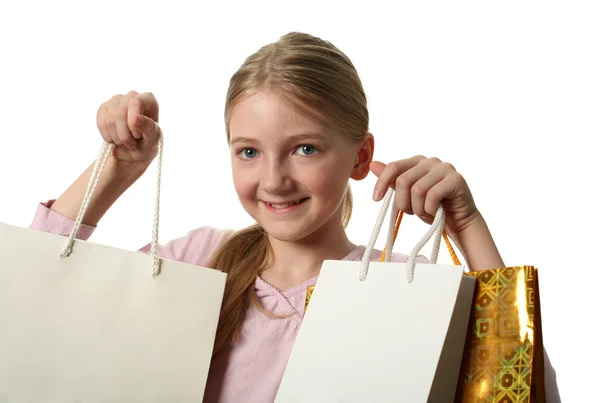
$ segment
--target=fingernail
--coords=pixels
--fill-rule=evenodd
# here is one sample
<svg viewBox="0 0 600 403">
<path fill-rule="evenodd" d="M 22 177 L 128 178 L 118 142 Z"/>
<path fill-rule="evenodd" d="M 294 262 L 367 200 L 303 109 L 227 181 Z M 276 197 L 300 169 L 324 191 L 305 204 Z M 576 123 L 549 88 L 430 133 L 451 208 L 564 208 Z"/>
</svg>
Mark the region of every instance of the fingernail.
<svg viewBox="0 0 600 403">
<path fill-rule="evenodd" d="M 373 197 L 372 195 L 374 201 L 378 201 L 379 200 L 381 196 L 381 192 L 378 190 L 374 190 L 373 195 Z"/>
</svg>

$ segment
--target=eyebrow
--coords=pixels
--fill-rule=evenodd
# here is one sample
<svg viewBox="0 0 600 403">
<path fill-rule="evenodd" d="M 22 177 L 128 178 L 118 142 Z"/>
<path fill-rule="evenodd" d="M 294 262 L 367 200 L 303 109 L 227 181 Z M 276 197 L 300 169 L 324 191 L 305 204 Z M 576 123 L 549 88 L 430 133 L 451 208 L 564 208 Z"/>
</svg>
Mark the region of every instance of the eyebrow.
<svg viewBox="0 0 600 403">
<path fill-rule="evenodd" d="M 325 140 L 326 136 L 320 133 L 314 132 L 303 132 L 289 136 L 286 140 L 290 141 L 291 140 L 295 141 L 315 139 L 321 140 Z M 230 145 L 235 145 L 233 144 L 241 142 L 250 143 L 257 143 L 258 141 L 254 138 L 239 136 L 241 137 L 236 137 L 231 140 Z"/>
</svg>

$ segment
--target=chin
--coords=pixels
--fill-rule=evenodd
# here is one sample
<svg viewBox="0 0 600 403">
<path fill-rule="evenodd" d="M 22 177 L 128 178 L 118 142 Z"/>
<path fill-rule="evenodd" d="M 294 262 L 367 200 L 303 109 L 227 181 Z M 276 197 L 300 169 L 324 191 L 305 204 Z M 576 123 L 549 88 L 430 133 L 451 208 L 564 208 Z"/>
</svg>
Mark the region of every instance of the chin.
<svg viewBox="0 0 600 403">
<path fill-rule="evenodd" d="M 269 236 L 280 241 L 287 242 L 296 242 L 300 241 L 314 233 L 318 228 L 312 226 L 302 225 L 298 226 L 291 223 L 287 223 L 283 222 L 279 223 L 265 223 L 265 225 L 259 222 L 260 225 L 265 229 Z"/>
</svg>

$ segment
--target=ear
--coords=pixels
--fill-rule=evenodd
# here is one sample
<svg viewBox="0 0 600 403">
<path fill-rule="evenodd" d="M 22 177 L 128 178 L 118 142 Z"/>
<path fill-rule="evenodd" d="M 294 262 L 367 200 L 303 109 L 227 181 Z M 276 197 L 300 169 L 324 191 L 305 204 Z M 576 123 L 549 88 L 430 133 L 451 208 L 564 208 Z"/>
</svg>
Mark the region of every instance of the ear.
<svg viewBox="0 0 600 403">
<path fill-rule="evenodd" d="M 358 153 L 357 153 L 354 166 L 351 174 L 351 178 L 358 181 L 366 178 L 370 171 L 370 163 L 372 162 L 374 150 L 374 137 L 371 133 L 367 132 L 358 149 Z"/>
</svg>

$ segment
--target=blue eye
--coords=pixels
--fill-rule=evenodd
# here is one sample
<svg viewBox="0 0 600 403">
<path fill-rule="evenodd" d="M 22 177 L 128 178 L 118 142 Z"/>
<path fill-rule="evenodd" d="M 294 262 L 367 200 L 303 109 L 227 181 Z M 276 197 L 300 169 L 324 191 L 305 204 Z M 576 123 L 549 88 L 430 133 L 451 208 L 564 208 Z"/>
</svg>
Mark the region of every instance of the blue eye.
<svg viewBox="0 0 600 403">
<path fill-rule="evenodd" d="M 317 152 L 316 148 L 314 146 L 310 145 L 303 145 L 298 148 L 298 150 L 299 150 L 306 155 L 311 155 Z"/>
<path fill-rule="evenodd" d="M 257 151 L 253 149 L 249 148 L 248 148 L 241 150 L 239 153 L 243 159 L 252 159 L 256 157 L 257 153 Z"/>
</svg>

